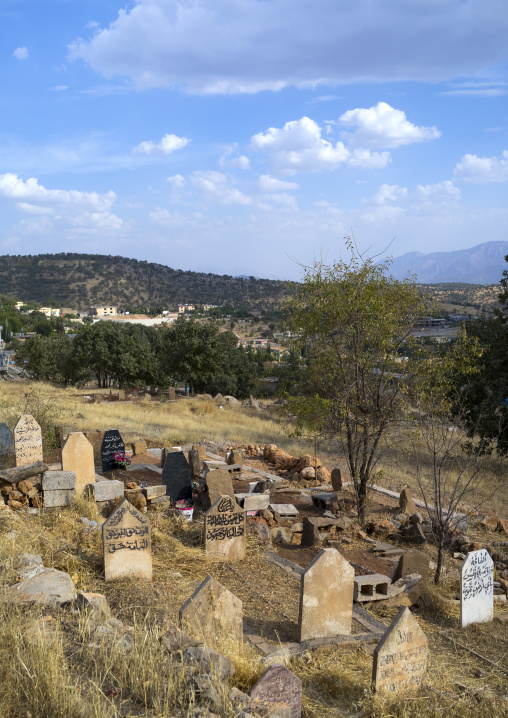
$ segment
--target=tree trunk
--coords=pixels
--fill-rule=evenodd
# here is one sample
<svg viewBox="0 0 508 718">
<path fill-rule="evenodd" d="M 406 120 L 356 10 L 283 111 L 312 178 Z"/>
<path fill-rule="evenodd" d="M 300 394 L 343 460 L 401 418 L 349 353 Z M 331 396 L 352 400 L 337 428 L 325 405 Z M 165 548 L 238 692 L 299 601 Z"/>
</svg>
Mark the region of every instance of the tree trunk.
<svg viewBox="0 0 508 718">
<path fill-rule="evenodd" d="M 365 479 L 361 479 L 357 491 L 357 497 L 358 515 L 360 523 L 362 528 L 364 527 L 365 523 L 367 504 L 367 483 Z"/>
<path fill-rule="evenodd" d="M 444 542 L 442 538 L 440 538 L 438 544 L 438 552 L 437 563 L 434 578 L 434 582 L 436 586 L 440 583 L 442 571 L 444 563 Z"/>
</svg>

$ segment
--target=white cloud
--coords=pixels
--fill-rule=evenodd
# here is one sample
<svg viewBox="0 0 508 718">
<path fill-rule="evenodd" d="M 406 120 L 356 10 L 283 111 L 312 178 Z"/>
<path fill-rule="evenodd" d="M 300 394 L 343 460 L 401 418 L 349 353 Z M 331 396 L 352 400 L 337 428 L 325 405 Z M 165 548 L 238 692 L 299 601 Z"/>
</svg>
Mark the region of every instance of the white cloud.
<svg viewBox="0 0 508 718">
<path fill-rule="evenodd" d="M 434 204 L 445 205 L 454 204 L 461 199 L 461 191 L 451 181 L 447 180 L 439 183 L 428 185 L 418 185 L 414 194 L 415 201 L 419 204 L 427 205 Z"/>
<path fill-rule="evenodd" d="M 258 188 L 263 192 L 279 192 L 287 190 L 294 190 L 299 189 L 299 185 L 297 183 L 284 181 L 270 176 L 271 175 L 261 175 L 258 180 Z"/>
<path fill-rule="evenodd" d="M 244 194 L 237 188 L 232 186 L 230 181 L 225 174 L 214 171 L 195 171 L 191 177 L 191 182 L 195 188 L 199 190 L 203 196 L 216 201 L 220 204 L 227 205 L 248 205 L 252 204 L 252 198 Z"/>
<path fill-rule="evenodd" d="M 166 182 L 170 183 L 171 187 L 176 190 L 181 189 L 185 186 L 186 182 L 184 177 L 180 174 L 176 174 L 167 178 Z"/>
<path fill-rule="evenodd" d="M 50 91 L 57 92 L 62 92 L 67 90 L 70 88 L 66 85 L 58 85 L 50 88 Z"/>
<path fill-rule="evenodd" d="M 334 170 L 343 165 L 365 169 L 384 167 L 390 160 L 388 153 L 372 153 L 368 150 L 363 150 L 359 153 L 349 151 L 341 141 L 334 144 L 322 138 L 321 129 L 316 122 L 305 116 L 299 120 L 289 121 L 281 129 L 272 127 L 265 132 L 261 132 L 251 137 L 251 145 L 255 150 L 268 152 L 274 170 L 279 173 L 290 175 L 300 172 L 315 172 L 327 169 Z"/>
<path fill-rule="evenodd" d="M 345 112 L 339 119 L 339 124 L 346 127 L 357 128 L 353 133 L 344 133 L 344 137 L 349 139 L 351 143 L 357 146 L 384 148 L 396 148 L 402 145 L 412 144 L 438 138 L 442 133 L 435 127 L 419 127 L 408 121 L 404 112 L 393 108 L 385 102 L 380 102 L 375 106 L 368 108 L 359 108 Z"/>
<path fill-rule="evenodd" d="M 27 58 L 29 54 L 28 49 L 27 47 L 23 46 L 24 47 L 19 47 L 14 50 L 13 55 L 15 57 L 19 60 L 23 60 Z"/>
<path fill-rule="evenodd" d="M 390 202 L 395 202 L 403 200 L 407 197 L 408 191 L 406 187 L 401 187 L 397 185 L 393 185 L 383 184 L 373 199 L 374 203 L 378 205 L 384 205 Z"/>
<path fill-rule="evenodd" d="M 191 92 L 212 93 L 256 92 L 267 89 L 276 90 L 289 85 L 312 87 L 358 81 L 375 82 L 409 80 L 436 82 L 469 76 L 480 68 L 501 64 L 508 59 L 508 16 L 504 0 L 442 0 L 438 2 L 411 2 L 396 0 L 387 3 L 358 0 L 354 2 L 322 0 L 272 0 L 266 3 L 255 0 L 232 0 L 189 2 L 178 0 L 137 0 L 126 9 L 120 9 L 117 18 L 106 28 L 92 28 L 89 39 L 77 39 L 69 48 L 71 58 L 81 58 L 106 77 L 123 76 L 131 78 L 138 87 L 179 87 Z"/>
<path fill-rule="evenodd" d="M 500 157 L 479 157 L 475 155 L 469 154 L 464 155 L 456 166 L 454 173 L 455 180 L 478 183 L 487 183 L 500 182 L 508 180 L 508 151 L 504 150 Z"/>
<path fill-rule="evenodd" d="M 143 141 L 132 150 L 136 153 L 157 156 L 163 156 L 168 155 L 184 147 L 189 144 L 190 140 L 184 137 L 179 137 L 173 134 L 166 134 L 159 143 L 155 143 L 152 141 Z"/>
<path fill-rule="evenodd" d="M 21 201 L 27 201 L 31 203 L 50 204 L 62 206 L 71 206 L 87 208 L 102 212 L 109 211 L 116 198 L 115 193 L 111 191 L 104 194 L 99 194 L 95 192 L 89 192 L 47 189 L 38 183 L 37 178 L 29 178 L 26 182 L 13 173 L 0 174 L 0 197 Z"/>
<path fill-rule="evenodd" d="M 244 155 L 236 155 L 238 144 L 234 143 L 235 144 L 225 147 L 223 152 L 218 161 L 219 166 L 222 168 L 230 167 L 245 170 L 250 169 L 250 161 L 248 157 Z"/>
</svg>

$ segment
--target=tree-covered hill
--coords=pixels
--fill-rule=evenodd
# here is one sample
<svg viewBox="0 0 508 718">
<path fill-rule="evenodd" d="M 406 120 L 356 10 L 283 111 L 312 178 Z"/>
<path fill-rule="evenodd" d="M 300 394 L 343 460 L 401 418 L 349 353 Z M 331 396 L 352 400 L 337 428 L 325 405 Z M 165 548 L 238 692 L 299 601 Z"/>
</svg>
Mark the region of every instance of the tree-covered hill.
<svg viewBox="0 0 508 718">
<path fill-rule="evenodd" d="M 268 309 L 277 306 L 288 291 L 287 283 L 267 279 L 243 278 L 178 270 L 160 264 L 115 256 L 62 253 L 31 256 L 0 256 L 0 285 L 2 293 L 16 297 L 26 302 L 86 309 L 89 305 L 110 304 L 120 307 L 130 306 L 159 306 L 166 309 L 181 303 L 214 304 L 221 305 L 227 303 L 238 309 Z"/>
</svg>

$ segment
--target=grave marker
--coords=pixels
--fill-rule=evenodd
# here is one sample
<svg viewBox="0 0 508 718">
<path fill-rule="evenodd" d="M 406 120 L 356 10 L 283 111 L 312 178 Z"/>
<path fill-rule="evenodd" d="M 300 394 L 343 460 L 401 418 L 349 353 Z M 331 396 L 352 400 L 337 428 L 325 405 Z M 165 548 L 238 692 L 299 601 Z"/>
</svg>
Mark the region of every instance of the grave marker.
<svg viewBox="0 0 508 718">
<path fill-rule="evenodd" d="M 115 468 L 114 457 L 115 453 L 125 453 L 125 445 L 118 430 L 107 430 L 104 434 L 101 445 L 101 453 L 102 471 L 104 472 L 113 470 Z"/>
<path fill-rule="evenodd" d="M 149 520 L 130 503 L 124 498 L 116 509 L 103 525 L 103 549 L 105 576 L 106 581 L 127 577 L 132 578 L 137 577 L 152 580 L 151 527 Z"/>
<path fill-rule="evenodd" d="M 211 506 L 222 496 L 230 496 L 235 502 L 235 495 L 231 476 L 228 470 L 224 469 L 215 469 L 208 472 L 206 476 L 206 483 L 208 491 L 209 505 Z"/>
<path fill-rule="evenodd" d="M 199 452 L 194 450 L 190 450 L 188 454 L 188 458 L 191 472 L 191 478 L 195 478 L 199 476 L 201 471 L 200 466 L 200 459 Z"/>
<path fill-rule="evenodd" d="M 81 495 L 87 486 L 95 482 L 94 450 L 92 446 L 83 433 L 79 432 L 70 433 L 62 449 L 62 467 L 63 471 L 73 471 L 76 476 L 76 495 Z"/>
<path fill-rule="evenodd" d="M 493 617 L 493 595 L 494 563 L 486 548 L 468 553 L 461 567 L 460 578 L 461 589 L 460 600 L 461 625 L 463 628 L 472 623 L 480 623 L 492 621 Z"/>
<path fill-rule="evenodd" d="M 221 496 L 205 514 L 205 552 L 210 555 L 227 560 L 239 560 L 245 557 L 246 546 L 245 542 L 246 526 L 245 512 L 241 509 L 235 501 L 228 496 Z"/>
<path fill-rule="evenodd" d="M 196 589 L 190 597 L 182 606 L 179 611 L 180 627 L 198 639 L 212 642 L 218 638 L 227 638 L 231 637 L 241 642 L 243 634 L 243 622 L 242 601 L 209 575 Z"/>
<path fill-rule="evenodd" d="M 304 571 L 301 578 L 299 620 L 300 641 L 342 635 L 349 635 L 351 631 L 354 583 L 354 569 L 336 549 L 322 549 Z"/>
<path fill-rule="evenodd" d="M 166 493 L 171 499 L 173 503 L 180 500 L 190 500 L 192 497 L 191 472 L 190 468 L 183 451 L 174 451 L 176 452 L 166 453 L 162 474 L 162 482 L 166 487 Z"/>
<path fill-rule="evenodd" d="M 377 691 L 386 691 L 392 693 L 397 693 L 419 688 L 422 684 L 427 666 L 428 642 L 420 626 L 407 607 L 402 607 L 390 625 L 374 651 L 373 669 L 372 676 L 373 688 Z"/>
<path fill-rule="evenodd" d="M 250 697 L 256 699 L 273 703 L 279 703 L 283 702 L 290 706 L 291 712 L 291 718 L 300 718 L 301 714 L 302 681 L 292 673 L 284 666 L 280 664 L 276 664 L 270 667 L 250 691 Z"/>
<path fill-rule="evenodd" d="M 41 429 L 39 425 L 35 420 L 33 416 L 27 414 L 20 417 L 14 429 L 14 438 L 16 461 L 16 466 L 20 467 L 43 460 L 42 447 L 42 440 Z"/>
<path fill-rule="evenodd" d="M 13 435 L 6 423 L 2 422 L 0 424 L 0 456 L 9 454 L 14 451 L 14 440 Z"/>
</svg>

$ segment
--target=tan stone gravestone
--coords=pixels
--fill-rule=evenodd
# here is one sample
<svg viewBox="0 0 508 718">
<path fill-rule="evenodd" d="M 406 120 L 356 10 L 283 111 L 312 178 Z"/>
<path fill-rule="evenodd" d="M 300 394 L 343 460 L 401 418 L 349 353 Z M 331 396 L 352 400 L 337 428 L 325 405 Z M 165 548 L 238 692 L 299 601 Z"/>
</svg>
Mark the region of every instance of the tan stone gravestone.
<svg viewBox="0 0 508 718">
<path fill-rule="evenodd" d="M 243 622 L 242 601 L 235 596 L 209 575 L 198 587 L 190 597 L 182 606 L 179 611 L 180 627 L 184 630 L 200 640 L 212 642 L 218 638 L 232 638 L 240 642 L 243 635 Z"/>
<path fill-rule="evenodd" d="M 461 567 L 460 578 L 461 592 L 460 596 L 461 618 L 461 624 L 463 628 L 472 623 L 480 623 L 492 621 L 493 617 L 493 595 L 494 563 L 486 548 L 468 553 Z"/>
<path fill-rule="evenodd" d="M 418 512 L 417 507 L 408 489 L 403 489 L 400 494 L 399 499 L 399 507 L 401 512 L 411 515 Z"/>
<path fill-rule="evenodd" d="M 16 466 L 20 467 L 43 460 L 41 428 L 32 415 L 27 414 L 20 417 L 14 429 L 14 437 Z"/>
<path fill-rule="evenodd" d="M 235 501 L 228 496 L 221 496 L 205 514 L 205 552 L 209 555 L 219 558 L 233 561 L 243 559 L 246 551 L 246 523 L 245 512 Z"/>
<path fill-rule="evenodd" d="M 152 579 L 151 528 L 148 518 L 136 509 L 128 500 L 124 499 L 103 525 L 103 548 L 105 575 L 105 580 L 110 581 L 124 577 Z"/>
<path fill-rule="evenodd" d="M 211 506 L 218 500 L 220 496 L 229 496 L 235 501 L 235 495 L 231 476 L 228 470 L 224 469 L 215 469 L 206 473 L 206 483 L 208 491 L 209 505 Z"/>
<path fill-rule="evenodd" d="M 195 478 L 199 476 L 201 471 L 199 453 L 196 451 L 191 449 L 188 454 L 188 462 L 190 467 L 191 473 L 191 478 Z"/>
<path fill-rule="evenodd" d="M 301 578 L 299 620 L 300 641 L 342 635 L 349 635 L 351 631 L 353 603 L 354 579 L 354 569 L 336 549 L 322 549 L 305 570 Z"/>
<path fill-rule="evenodd" d="M 285 703 L 290 706 L 291 712 L 291 718 L 300 718 L 301 714 L 302 683 L 300 679 L 292 673 L 284 666 L 280 664 L 276 664 L 270 667 L 250 691 L 250 697 L 262 701 L 267 701 L 271 703 Z"/>
<path fill-rule="evenodd" d="M 80 496 L 89 484 L 95 483 L 95 475 L 94 454 L 93 447 L 82 432 L 70 433 L 62 449 L 62 471 L 73 471 L 76 476 L 76 494 Z"/>
<path fill-rule="evenodd" d="M 192 445 L 192 450 L 196 451 L 199 453 L 199 457 L 201 461 L 206 460 L 206 447 L 198 444 L 199 445 Z"/>
<path fill-rule="evenodd" d="M 372 679 L 373 687 L 376 691 L 385 691 L 391 693 L 396 693 L 419 689 L 422 684 L 427 666 L 428 642 L 420 626 L 407 607 L 402 607 L 390 625 L 374 651 Z"/>
</svg>

